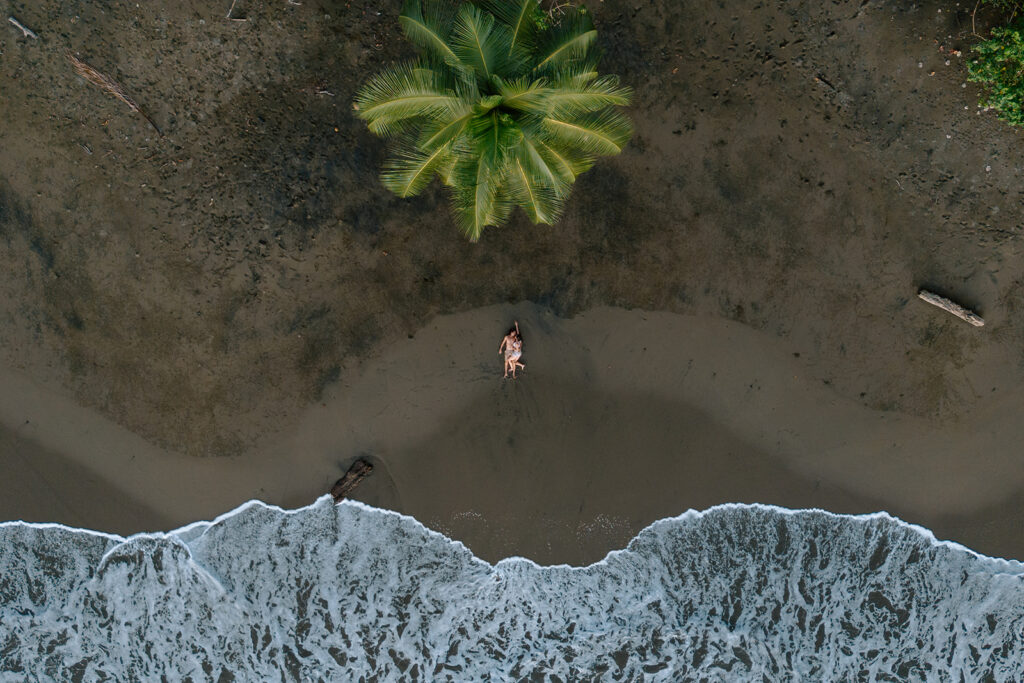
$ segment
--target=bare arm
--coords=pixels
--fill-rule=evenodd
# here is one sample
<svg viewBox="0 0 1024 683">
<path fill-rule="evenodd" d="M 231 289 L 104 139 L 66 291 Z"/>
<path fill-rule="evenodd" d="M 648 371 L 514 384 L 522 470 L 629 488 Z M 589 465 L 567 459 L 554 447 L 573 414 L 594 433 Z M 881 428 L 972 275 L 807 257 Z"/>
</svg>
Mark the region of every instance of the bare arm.
<svg viewBox="0 0 1024 683">
<path fill-rule="evenodd" d="M 503 338 L 503 339 L 500 346 L 499 347 L 499 352 L 497 353 L 501 354 L 508 343 L 508 338 L 507 336 Z"/>
</svg>

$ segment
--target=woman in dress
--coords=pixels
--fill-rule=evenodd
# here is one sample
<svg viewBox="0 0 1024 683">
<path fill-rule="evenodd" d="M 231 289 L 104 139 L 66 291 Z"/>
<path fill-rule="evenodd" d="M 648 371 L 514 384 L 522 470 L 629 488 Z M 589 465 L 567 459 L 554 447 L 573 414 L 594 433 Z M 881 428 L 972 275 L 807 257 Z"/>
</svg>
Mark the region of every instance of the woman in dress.
<svg viewBox="0 0 1024 683">
<path fill-rule="evenodd" d="M 510 370 L 514 379 L 516 376 L 516 370 L 526 367 L 520 361 L 522 353 L 522 339 L 517 320 L 514 327 L 512 327 L 503 339 L 499 348 L 499 355 L 504 353 L 505 365 L 505 372 L 504 377 L 508 378 Z"/>
</svg>

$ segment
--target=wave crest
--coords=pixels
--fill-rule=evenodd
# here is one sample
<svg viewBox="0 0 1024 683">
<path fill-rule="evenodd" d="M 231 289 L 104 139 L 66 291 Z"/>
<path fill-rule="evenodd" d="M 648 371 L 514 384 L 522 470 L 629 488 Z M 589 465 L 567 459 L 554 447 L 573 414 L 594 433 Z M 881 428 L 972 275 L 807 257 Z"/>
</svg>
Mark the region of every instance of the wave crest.
<svg viewBox="0 0 1024 683">
<path fill-rule="evenodd" d="M 623 549 L 588 567 L 542 567 L 518 557 L 491 565 L 411 518 L 351 502 L 336 506 L 327 497 L 294 512 L 253 501 L 215 520 L 167 533 L 123 538 L 57 526 L 15 522 L 0 524 L 0 680 L 19 680 L 30 672 L 62 680 L 134 679 L 209 680 L 308 680 L 368 677 L 409 680 L 478 680 L 490 677 L 570 680 L 601 675 L 610 680 L 746 679 L 752 677 L 869 680 L 1018 679 L 1024 676 L 1024 564 L 984 557 L 883 514 L 855 517 L 761 506 L 727 505 L 654 523 Z"/>
</svg>

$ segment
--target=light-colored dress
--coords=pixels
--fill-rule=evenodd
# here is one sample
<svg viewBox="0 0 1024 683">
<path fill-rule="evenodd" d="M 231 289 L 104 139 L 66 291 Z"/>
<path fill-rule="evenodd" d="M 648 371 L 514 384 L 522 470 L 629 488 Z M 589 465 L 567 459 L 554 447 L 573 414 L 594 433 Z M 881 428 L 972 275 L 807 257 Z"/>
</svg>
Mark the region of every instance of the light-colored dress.
<svg viewBox="0 0 1024 683">
<path fill-rule="evenodd" d="M 507 345 L 506 344 L 505 355 L 506 362 L 513 361 L 518 361 L 522 354 L 522 343 L 520 339 L 516 339 Z"/>
</svg>

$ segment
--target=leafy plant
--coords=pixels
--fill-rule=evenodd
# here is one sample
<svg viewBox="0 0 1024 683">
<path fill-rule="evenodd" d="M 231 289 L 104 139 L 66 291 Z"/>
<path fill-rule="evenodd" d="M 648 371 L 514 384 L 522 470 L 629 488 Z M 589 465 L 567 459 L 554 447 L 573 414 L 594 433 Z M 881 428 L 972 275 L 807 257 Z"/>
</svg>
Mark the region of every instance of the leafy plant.
<svg viewBox="0 0 1024 683">
<path fill-rule="evenodd" d="M 1020 0 L 981 0 L 984 4 L 993 6 L 1001 10 L 1013 12 L 1020 9 Z"/>
<path fill-rule="evenodd" d="M 979 104 L 996 111 L 999 118 L 1013 125 L 1024 125 L 1024 23 L 1019 22 L 1014 25 L 993 29 L 991 38 L 973 47 L 974 58 L 967 63 L 969 81 L 981 83 L 986 89 Z"/>
<path fill-rule="evenodd" d="M 401 28 L 420 54 L 418 60 L 377 73 L 356 95 L 355 107 L 373 133 L 393 140 L 393 153 L 380 175 L 385 186 L 401 197 L 417 195 L 436 174 L 451 190 L 452 206 L 460 228 L 471 241 L 477 241 L 486 227 L 506 222 L 517 205 L 536 223 L 554 224 L 576 178 L 591 167 L 597 156 L 617 154 L 633 134 L 630 120 L 614 108 L 630 103 L 631 89 L 620 86 L 616 76 L 598 76 L 594 51 L 596 31 L 586 8 L 572 9 L 553 24 L 535 0 L 482 0 L 460 3 L 455 0 L 407 0 L 400 18 Z"/>
</svg>

